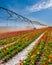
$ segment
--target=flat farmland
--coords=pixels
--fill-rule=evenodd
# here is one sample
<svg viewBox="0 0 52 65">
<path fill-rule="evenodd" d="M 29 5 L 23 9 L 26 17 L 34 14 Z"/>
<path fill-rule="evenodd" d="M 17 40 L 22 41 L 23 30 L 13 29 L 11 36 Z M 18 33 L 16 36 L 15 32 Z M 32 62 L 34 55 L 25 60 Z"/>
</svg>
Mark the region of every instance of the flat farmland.
<svg viewBox="0 0 52 65">
<path fill-rule="evenodd" d="M 19 60 L 19 65 L 44 65 L 42 64 L 47 65 L 52 64 L 52 49 L 51 51 L 52 47 L 52 28 L 50 27 L 47 28 L 36 29 L 26 30 L 22 30 L 18 31 L 20 30 L 16 31 L 18 30 L 14 31 L 11 31 L 7 32 L 9 31 L 1 33 L 0 34 L 0 63 L 3 64 L 1 63 L 6 63 L 17 54 L 23 50 L 28 46 L 34 41 L 42 34 L 44 35 L 37 41 L 39 42 L 34 45 L 32 50 L 30 50 L 28 54 L 26 59 L 24 60 Z M 26 52 L 25 50 L 24 53 Z M 11 65 L 10 63 L 9 65 Z M 15 63 L 15 60 L 14 61 Z"/>
</svg>

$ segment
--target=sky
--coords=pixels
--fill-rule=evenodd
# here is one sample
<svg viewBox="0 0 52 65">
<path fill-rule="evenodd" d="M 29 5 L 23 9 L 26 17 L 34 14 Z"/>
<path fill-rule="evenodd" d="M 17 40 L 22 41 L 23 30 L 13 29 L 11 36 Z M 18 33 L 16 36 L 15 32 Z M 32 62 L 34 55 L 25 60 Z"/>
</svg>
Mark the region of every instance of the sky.
<svg viewBox="0 0 52 65">
<path fill-rule="evenodd" d="M 38 21 L 45 24 L 50 25 L 52 26 L 52 0 L 0 0 L 0 7 L 3 7 L 8 9 L 17 13 L 23 16 L 24 16 L 34 21 Z M 5 15 L 3 14 L 3 15 Z M 1 23 L 0 24 L 1 25 Z M 1 21 L 0 21 L 1 22 Z"/>
</svg>

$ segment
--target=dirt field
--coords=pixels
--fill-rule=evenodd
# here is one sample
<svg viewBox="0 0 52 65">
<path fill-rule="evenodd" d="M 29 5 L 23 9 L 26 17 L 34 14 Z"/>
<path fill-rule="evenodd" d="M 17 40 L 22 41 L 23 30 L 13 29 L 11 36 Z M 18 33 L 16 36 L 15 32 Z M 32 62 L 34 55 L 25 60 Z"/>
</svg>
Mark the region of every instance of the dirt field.
<svg viewBox="0 0 52 65">
<path fill-rule="evenodd" d="M 31 28 L 23 28 L 11 27 L 0 27 L 0 33 L 10 32 L 15 31 L 26 30 Z"/>
</svg>

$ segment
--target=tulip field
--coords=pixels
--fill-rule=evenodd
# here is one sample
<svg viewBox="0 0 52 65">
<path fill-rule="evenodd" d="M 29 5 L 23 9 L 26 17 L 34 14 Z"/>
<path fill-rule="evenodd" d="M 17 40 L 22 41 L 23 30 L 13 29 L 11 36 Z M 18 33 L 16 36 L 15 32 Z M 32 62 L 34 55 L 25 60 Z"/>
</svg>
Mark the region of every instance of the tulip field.
<svg viewBox="0 0 52 65">
<path fill-rule="evenodd" d="M 41 35 L 39 34 L 41 34 L 46 30 L 44 29 L 37 29 L 33 30 L 27 30 L 23 31 L 9 32 L 0 34 L 0 60 L 3 60 L 5 63 L 7 61 L 15 55 L 21 51 L 26 47 L 37 38 Z"/>
<path fill-rule="evenodd" d="M 26 59 L 22 61 L 20 61 L 20 65 L 52 65 L 52 28 L 47 28 L 45 33 L 44 34 L 40 39 L 38 42 L 37 44 L 36 42 L 36 44 L 30 52 L 29 54 L 28 52 L 28 55 Z"/>
<path fill-rule="evenodd" d="M 30 52 L 28 54 L 26 59 L 24 60 L 19 60 L 20 64 L 19 62 L 19 65 L 52 65 L 52 28 L 50 27 L 46 28 L 36 29 L 29 30 L 19 31 L 10 32 L 2 33 L 0 33 L 0 60 L 4 61 L 2 62 L 7 62 L 9 60 L 17 54 L 24 49 L 29 45 L 35 40 L 43 33 L 45 33 L 43 35 L 34 46 L 32 50 L 30 50 Z"/>
</svg>

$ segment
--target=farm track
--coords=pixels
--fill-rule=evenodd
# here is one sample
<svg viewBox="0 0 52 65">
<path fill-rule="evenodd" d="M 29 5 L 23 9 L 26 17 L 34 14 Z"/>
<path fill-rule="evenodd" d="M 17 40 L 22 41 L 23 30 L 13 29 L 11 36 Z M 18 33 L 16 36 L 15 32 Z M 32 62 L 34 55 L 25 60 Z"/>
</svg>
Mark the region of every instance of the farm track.
<svg viewBox="0 0 52 65">
<path fill-rule="evenodd" d="M 19 60 L 23 60 L 26 59 L 26 58 L 28 54 L 35 44 L 36 43 L 37 43 L 39 39 L 43 36 L 44 33 L 42 33 L 37 39 L 24 49 L 20 52 L 17 54 L 7 62 L 2 64 L 5 65 L 16 65 L 14 64 L 19 65 Z"/>
<path fill-rule="evenodd" d="M 12 45 L 16 43 L 17 42 L 13 42 L 11 43 L 10 43 L 6 45 L 1 46 L 0 49 L 2 49 Z"/>
<path fill-rule="evenodd" d="M 5 45 L 2 45 L 0 48 L 1 49 L 5 48 L 14 44 L 19 41 L 19 40 L 18 38 L 16 41 L 9 43 Z M 26 37 L 28 35 L 27 33 Z M 24 36 L 20 37 L 23 38 L 23 37 Z M 24 33 L 24 35 L 25 35 L 25 34 Z M 20 34 L 20 36 L 21 36 L 21 35 Z M 18 40 L 18 41 L 17 41 L 17 40 Z"/>
<path fill-rule="evenodd" d="M 6 44 L 7 45 L 2 45 L 0 48 L 0 49 L 9 45 L 9 44 L 13 44 L 17 42 L 14 42 L 17 41 L 19 39 L 15 40 L 16 41 Z M 8 37 L 6 38 L 4 39 L 8 39 Z M 24 36 L 20 37 L 23 38 L 23 37 Z M 21 36 L 20 34 L 19 36 Z M 25 35 L 25 34 L 24 33 L 24 35 Z M 9 37 L 9 38 L 10 38 L 11 37 Z M 3 40 L 3 39 L 2 38 L 2 40 Z"/>
</svg>

